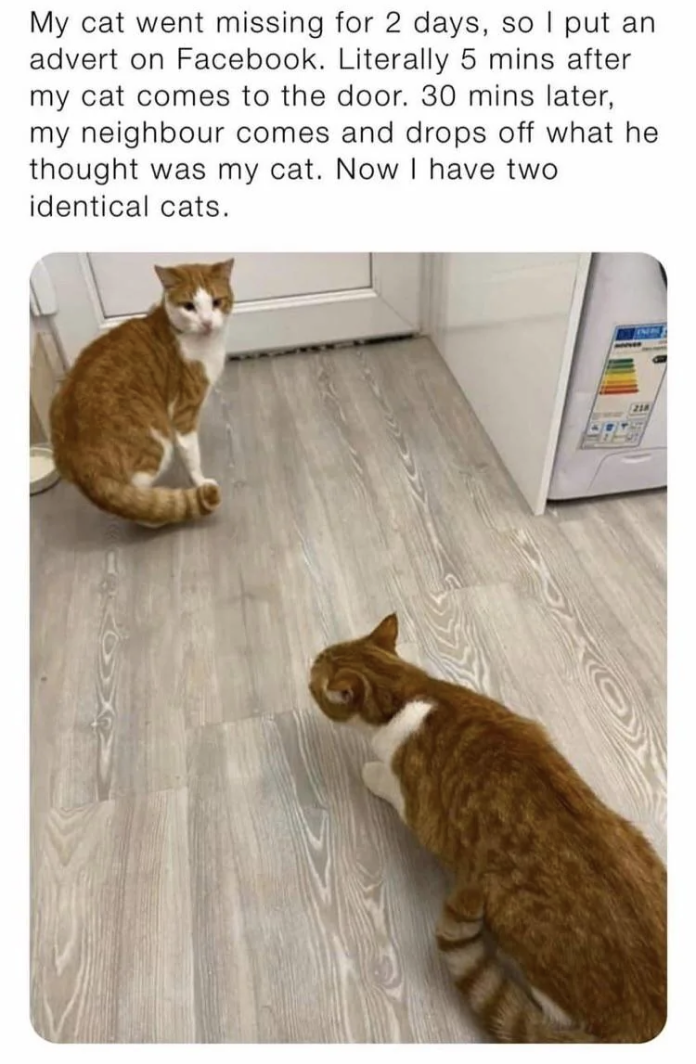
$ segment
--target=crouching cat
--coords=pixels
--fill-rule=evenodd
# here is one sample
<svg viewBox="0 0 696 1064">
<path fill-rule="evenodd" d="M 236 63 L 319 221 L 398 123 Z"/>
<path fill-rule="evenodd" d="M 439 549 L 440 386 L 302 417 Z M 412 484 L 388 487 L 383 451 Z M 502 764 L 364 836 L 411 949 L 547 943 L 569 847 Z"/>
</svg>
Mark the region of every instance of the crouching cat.
<svg viewBox="0 0 696 1064">
<path fill-rule="evenodd" d="M 439 948 L 456 982 L 485 1028 L 503 1042 L 645 1042 L 659 1034 L 666 1020 L 666 870 L 641 832 L 602 803 L 553 745 L 541 726 L 466 688 L 435 679 L 397 656 L 398 619 L 392 614 L 365 638 L 332 646 L 318 656 L 311 670 L 310 692 L 320 708 L 332 721 L 356 723 L 369 731 L 375 760 L 364 765 L 363 780 L 373 793 L 391 803 L 419 840 L 456 874 L 455 886 L 442 911 L 436 934 Z M 517 981 L 484 942 L 484 921 L 501 951 L 520 968 L 524 978 Z"/>
<path fill-rule="evenodd" d="M 204 401 L 220 376 L 225 362 L 225 326 L 234 305 L 230 279 L 234 259 L 215 264 L 154 267 L 163 287 L 163 302 L 142 318 L 131 319 L 99 337 L 80 354 L 53 401 L 51 409 L 51 436 L 56 466 L 63 477 L 76 485 L 96 506 L 115 515 L 155 527 L 208 515 L 220 505 L 219 486 L 202 473 L 198 432 L 199 420 Z M 189 489 L 156 488 L 155 481 L 167 469 L 176 448 L 193 486 Z"/>
</svg>

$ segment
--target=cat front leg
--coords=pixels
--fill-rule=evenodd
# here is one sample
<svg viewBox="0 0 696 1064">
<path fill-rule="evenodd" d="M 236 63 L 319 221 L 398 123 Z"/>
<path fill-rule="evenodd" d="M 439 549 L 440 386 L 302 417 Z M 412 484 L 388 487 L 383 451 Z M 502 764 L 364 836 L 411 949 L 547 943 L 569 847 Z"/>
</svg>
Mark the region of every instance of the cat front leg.
<svg viewBox="0 0 696 1064">
<path fill-rule="evenodd" d="M 201 466 L 200 446 L 198 434 L 195 430 L 187 433 L 180 433 L 175 430 L 175 445 L 193 485 L 198 488 L 204 484 L 213 484 L 217 485 L 215 481 L 204 476 Z"/>
<path fill-rule="evenodd" d="M 401 819 L 405 820 L 405 805 L 399 782 L 389 766 L 380 761 L 366 763 L 363 767 L 362 778 L 367 788 L 376 796 L 388 802 L 395 808 Z"/>
</svg>

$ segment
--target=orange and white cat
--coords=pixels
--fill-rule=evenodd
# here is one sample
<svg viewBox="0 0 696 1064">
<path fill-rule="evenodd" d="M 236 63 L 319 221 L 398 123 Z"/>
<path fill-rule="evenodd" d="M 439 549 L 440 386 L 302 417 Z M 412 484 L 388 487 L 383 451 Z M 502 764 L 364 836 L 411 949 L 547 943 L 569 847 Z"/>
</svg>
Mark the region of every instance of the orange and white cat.
<svg viewBox="0 0 696 1064">
<path fill-rule="evenodd" d="M 645 1042 L 657 1036 L 666 1020 L 666 869 L 649 843 L 636 828 L 606 806 L 587 786 L 539 725 L 466 688 L 435 679 L 397 655 L 398 618 L 391 614 L 367 637 L 329 647 L 317 657 L 311 671 L 310 692 L 322 711 L 333 721 L 354 723 L 370 733 L 374 759 L 363 766 L 363 781 L 373 793 L 391 803 L 419 840 L 455 873 L 455 886 L 443 909 L 435 937 L 446 963 L 482 1024 L 502 1042 Z M 522 978 L 511 976 L 499 954 L 514 961 Z M 487 948 L 483 925 L 496 941 L 498 952 Z"/>
<path fill-rule="evenodd" d="M 163 301 L 144 317 L 129 320 L 96 339 L 80 354 L 54 399 L 51 410 L 51 435 L 56 466 L 63 477 L 77 486 L 97 507 L 119 516 L 156 527 L 210 514 L 220 503 L 219 486 L 202 472 L 198 431 L 200 414 L 207 396 L 221 374 L 225 359 L 225 329 L 234 301 L 230 280 L 234 259 L 210 265 L 191 264 L 154 268 L 163 286 Z M 175 450 L 180 456 L 193 486 L 189 489 L 158 488 L 154 483 L 169 465 Z"/>
</svg>

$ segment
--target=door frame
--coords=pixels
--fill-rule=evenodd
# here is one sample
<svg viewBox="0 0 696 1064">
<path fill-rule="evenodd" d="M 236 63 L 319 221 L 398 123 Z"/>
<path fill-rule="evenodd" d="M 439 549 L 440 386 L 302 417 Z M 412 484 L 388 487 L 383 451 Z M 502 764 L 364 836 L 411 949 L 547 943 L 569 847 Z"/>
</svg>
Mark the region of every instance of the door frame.
<svg viewBox="0 0 696 1064">
<path fill-rule="evenodd" d="M 229 357 L 242 357 L 249 354 L 279 352 L 305 346 L 365 340 L 376 337 L 412 335 L 420 331 L 423 265 L 423 255 L 407 253 L 370 253 L 371 279 L 370 287 L 244 302 L 235 307 L 227 338 Z M 48 256 L 36 263 L 31 276 L 31 293 L 34 312 L 48 323 L 68 365 L 72 364 L 81 350 L 99 335 L 125 321 L 127 317 L 106 318 L 87 253 L 60 253 L 60 269 L 50 271 L 47 260 L 58 256 Z M 263 345 L 259 347 L 259 334 L 265 335 Z"/>
</svg>

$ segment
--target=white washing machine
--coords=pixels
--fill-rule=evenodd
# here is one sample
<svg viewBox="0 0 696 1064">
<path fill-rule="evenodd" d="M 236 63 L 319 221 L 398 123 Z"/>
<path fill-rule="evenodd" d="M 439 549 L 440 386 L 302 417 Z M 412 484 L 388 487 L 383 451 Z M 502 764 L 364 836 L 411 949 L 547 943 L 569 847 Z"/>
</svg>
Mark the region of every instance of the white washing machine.
<svg viewBox="0 0 696 1064">
<path fill-rule="evenodd" d="M 553 501 L 666 487 L 667 480 L 667 283 L 664 271 L 657 259 L 641 254 L 599 253 L 592 259 L 548 497 Z"/>
</svg>

